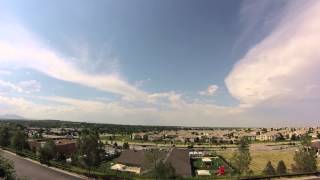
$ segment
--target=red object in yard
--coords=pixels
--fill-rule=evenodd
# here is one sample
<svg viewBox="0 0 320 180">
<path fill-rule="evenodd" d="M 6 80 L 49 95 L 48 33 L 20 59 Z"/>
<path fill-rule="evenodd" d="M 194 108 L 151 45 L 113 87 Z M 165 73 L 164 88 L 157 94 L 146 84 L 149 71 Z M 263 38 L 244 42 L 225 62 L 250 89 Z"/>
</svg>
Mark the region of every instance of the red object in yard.
<svg viewBox="0 0 320 180">
<path fill-rule="evenodd" d="M 224 166 L 220 166 L 218 169 L 217 175 L 218 174 L 220 176 L 225 174 L 225 167 Z"/>
</svg>

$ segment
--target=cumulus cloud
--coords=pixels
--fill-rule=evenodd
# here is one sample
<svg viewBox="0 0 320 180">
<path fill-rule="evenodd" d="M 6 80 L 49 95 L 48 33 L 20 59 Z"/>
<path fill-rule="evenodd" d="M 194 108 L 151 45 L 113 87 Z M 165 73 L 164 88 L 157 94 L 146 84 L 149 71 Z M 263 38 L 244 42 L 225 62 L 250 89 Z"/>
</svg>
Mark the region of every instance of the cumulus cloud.
<svg viewBox="0 0 320 180">
<path fill-rule="evenodd" d="M 298 1 L 294 1 L 288 5 L 284 14 L 271 34 L 249 50 L 245 56 L 237 62 L 225 80 L 228 89 L 232 96 L 239 100 L 242 103 L 254 105 L 272 99 L 279 99 L 283 100 L 287 99 L 306 98 L 313 96 L 320 96 L 319 92 L 316 91 L 319 87 L 320 78 L 318 70 L 320 69 L 320 56 L 319 52 L 320 42 L 320 22 L 318 17 L 320 16 L 320 1 L 310 1 L 304 2 Z"/>
<path fill-rule="evenodd" d="M 11 23 L 0 22 L 1 27 L 0 32 L 0 66 L 19 68 L 31 68 L 54 78 L 65 81 L 71 82 L 109 92 L 121 95 L 128 99 L 142 99 L 146 97 L 145 93 L 134 86 L 121 79 L 118 75 L 112 74 L 96 75 L 87 73 L 79 69 L 76 65 L 71 63 L 72 62 L 71 57 L 65 57 L 49 48 L 30 32 L 20 25 Z"/>
<path fill-rule="evenodd" d="M 218 89 L 218 86 L 216 85 L 211 85 L 204 91 L 200 91 L 199 94 L 205 96 L 211 96 L 215 94 Z"/>
</svg>

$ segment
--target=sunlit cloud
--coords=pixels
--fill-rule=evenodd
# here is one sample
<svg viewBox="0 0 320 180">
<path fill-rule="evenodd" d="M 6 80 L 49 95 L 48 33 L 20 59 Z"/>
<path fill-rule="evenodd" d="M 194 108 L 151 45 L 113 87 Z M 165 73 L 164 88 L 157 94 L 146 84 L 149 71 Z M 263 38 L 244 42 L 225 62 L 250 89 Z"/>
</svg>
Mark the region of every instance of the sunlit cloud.
<svg viewBox="0 0 320 180">
<path fill-rule="evenodd" d="M 218 86 L 216 85 L 211 85 L 204 91 L 200 91 L 199 94 L 205 96 L 210 96 L 214 95 L 217 91 L 218 90 Z"/>
<path fill-rule="evenodd" d="M 319 52 L 320 40 L 320 22 L 318 18 L 320 15 L 320 1 L 307 1 L 307 3 L 295 2 L 287 6 L 286 12 L 270 35 L 268 36 L 259 43 L 251 48 L 248 52 L 238 63 L 234 65 L 233 69 L 225 80 L 228 89 L 232 96 L 246 104 L 257 104 L 272 99 L 281 99 L 283 102 L 286 99 L 307 98 L 311 96 L 320 96 L 319 92 L 312 90 L 319 86 L 320 78 L 318 71 L 320 67 L 320 56 Z"/>
</svg>

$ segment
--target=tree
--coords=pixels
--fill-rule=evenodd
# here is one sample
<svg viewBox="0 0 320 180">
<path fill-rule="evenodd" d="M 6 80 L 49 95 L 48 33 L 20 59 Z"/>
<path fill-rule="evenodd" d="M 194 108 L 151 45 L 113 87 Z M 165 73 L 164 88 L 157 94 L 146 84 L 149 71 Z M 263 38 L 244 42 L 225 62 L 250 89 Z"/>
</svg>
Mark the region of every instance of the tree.
<svg viewBox="0 0 320 180">
<path fill-rule="evenodd" d="M 285 140 L 285 139 L 282 133 L 278 133 L 278 136 L 276 137 L 276 141 L 281 141 Z"/>
<path fill-rule="evenodd" d="M 268 175 L 275 175 L 276 173 L 276 172 L 273 166 L 272 165 L 271 161 L 268 161 L 268 162 L 264 170 L 263 169 L 263 174 Z"/>
<path fill-rule="evenodd" d="M 307 134 L 306 134 L 302 136 L 301 139 L 301 145 L 304 146 L 310 146 L 311 144 L 312 137 Z"/>
<path fill-rule="evenodd" d="M 297 138 L 296 134 L 292 134 L 291 139 L 291 141 L 296 141 L 297 139 Z"/>
<path fill-rule="evenodd" d="M 93 167 L 97 167 L 102 161 L 105 155 L 105 152 L 103 148 L 103 144 L 100 140 L 98 132 L 93 130 L 84 129 L 81 133 L 77 143 L 78 147 L 79 162 L 86 168 L 88 169 L 90 175 L 91 170 Z"/>
<path fill-rule="evenodd" d="M 309 172 L 314 172 L 317 170 L 317 166 L 316 153 L 313 149 L 301 148 L 300 149 L 300 150 L 295 152 L 294 158 L 294 162 L 295 162 L 292 166 L 293 171 L 296 172 L 300 173 Z"/>
<path fill-rule="evenodd" d="M 242 137 L 239 142 L 238 145 L 238 150 L 233 154 L 232 158 L 232 162 L 236 169 L 236 170 L 239 174 L 248 173 L 250 170 L 249 166 L 252 160 L 249 149 L 249 139 L 248 141 L 247 137 Z"/>
<path fill-rule="evenodd" d="M 10 135 L 8 126 L 2 126 L 0 129 L 0 146 L 5 147 L 9 145 L 10 143 Z"/>
<path fill-rule="evenodd" d="M 277 169 L 277 174 L 282 175 L 287 174 L 287 168 L 283 160 L 281 160 L 278 162 Z"/>
<path fill-rule="evenodd" d="M 154 149 L 151 149 L 147 151 L 145 155 L 146 160 L 145 164 L 146 163 L 149 168 L 150 166 L 154 169 L 156 169 L 158 160 L 160 159 L 160 152 L 158 150 Z"/>
<path fill-rule="evenodd" d="M 161 162 L 157 163 L 156 167 L 153 172 L 154 172 L 154 176 L 157 178 L 164 179 L 173 179 L 177 176 L 175 174 L 175 170 L 172 166 L 171 163 L 167 164 L 163 163 L 163 161 L 159 161 Z"/>
<path fill-rule="evenodd" d="M 123 149 L 129 149 L 130 147 L 128 142 L 124 142 L 126 143 L 123 143 Z"/>
<path fill-rule="evenodd" d="M 16 178 L 14 167 L 12 162 L 10 161 L 9 161 L 1 156 L 0 157 L 0 179 L 3 179 L 1 178 L 8 180 L 15 180 Z"/>
<path fill-rule="evenodd" d="M 40 147 L 39 154 L 40 163 L 46 164 L 50 164 L 50 160 L 54 159 L 55 158 L 57 154 L 56 152 L 56 148 L 55 144 L 53 140 L 49 140 L 49 141 L 45 143 L 45 144 L 41 149 Z"/>
<path fill-rule="evenodd" d="M 27 142 L 26 141 L 26 137 L 27 139 L 25 132 L 19 129 L 15 131 L 12 138 L 11 139 L 11 145 L 16 151 L 20 151 L 26 147 Z"/>
</svg>

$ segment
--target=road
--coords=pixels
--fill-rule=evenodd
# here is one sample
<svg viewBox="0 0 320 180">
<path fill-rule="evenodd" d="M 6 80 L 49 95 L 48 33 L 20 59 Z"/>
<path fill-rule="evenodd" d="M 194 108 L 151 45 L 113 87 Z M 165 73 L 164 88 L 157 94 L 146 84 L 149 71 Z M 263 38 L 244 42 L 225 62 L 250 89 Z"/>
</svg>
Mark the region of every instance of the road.
<svg viewBox="0 0 320 180">
<path fill-rule="evenodd" d="M 34 180 L 82 180 L 82 178 L 73 176 L 60 172 L 54 170 L 46 167 L 27 160 L 23 158 L 4 151 L 0 150 L 3 157 L 4 157 L 14 162 L 16 173 L 19 178 L 27 177 L 27 179 Z"/>
</svg>

